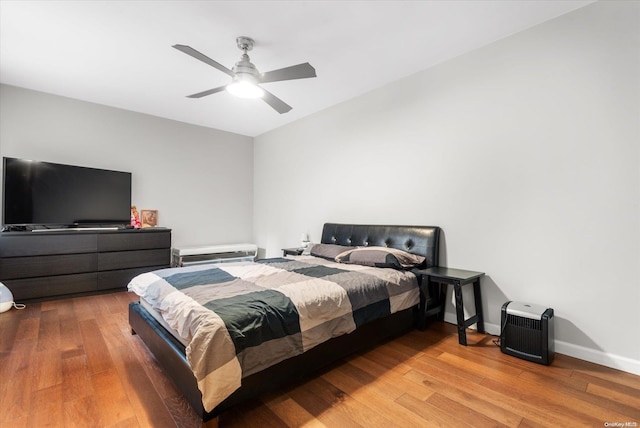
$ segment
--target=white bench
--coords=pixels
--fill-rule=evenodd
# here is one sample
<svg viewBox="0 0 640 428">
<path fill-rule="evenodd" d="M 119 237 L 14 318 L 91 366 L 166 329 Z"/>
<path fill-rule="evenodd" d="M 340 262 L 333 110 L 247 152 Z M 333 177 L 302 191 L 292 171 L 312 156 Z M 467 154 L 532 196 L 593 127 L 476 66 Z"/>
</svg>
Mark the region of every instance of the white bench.
<svg viewBox="0 0 640 428">
<path fill-rule="evenodd" d="M 217 245 L 180 248 L 174 247 L 172 250 L 171 265 L 175 267 L 207 263 L 217 263 L 239 261 L 253 261 L 257 255 L 257 245 L 253 244 L 229 244 L 225 245 Z"/>
</svg>

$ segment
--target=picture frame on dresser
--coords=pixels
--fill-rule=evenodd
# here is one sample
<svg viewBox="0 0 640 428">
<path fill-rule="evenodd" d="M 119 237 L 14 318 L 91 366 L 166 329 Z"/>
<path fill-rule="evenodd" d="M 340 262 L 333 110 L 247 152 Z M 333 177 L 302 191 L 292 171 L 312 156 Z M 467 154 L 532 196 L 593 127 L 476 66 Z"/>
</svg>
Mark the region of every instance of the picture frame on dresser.
<svg viewBox="0 0 640 428">
<path fill-rule="evenodd" d="M 145 209 L 141 211 L 141 216 L 140 216 L 142 224 L 142 228 L 156 227 L 158 224 L 158 210 L 153 210 Z"/>
</svg>

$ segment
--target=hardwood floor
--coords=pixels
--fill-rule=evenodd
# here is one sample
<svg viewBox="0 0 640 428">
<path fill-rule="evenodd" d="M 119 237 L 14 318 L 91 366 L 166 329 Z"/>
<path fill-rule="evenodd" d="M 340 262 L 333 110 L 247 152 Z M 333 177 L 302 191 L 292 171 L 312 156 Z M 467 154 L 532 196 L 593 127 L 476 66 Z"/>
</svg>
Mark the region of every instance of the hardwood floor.
<svg viewBox="0 0 640 428">
<path fill-rule="evenodd" d="M 220 417 L 220 427 L 353 427 L 508 426 L 512 427 L 569 426 L 637 426 L 640 421 L 640 377 L 558 354 L 552 366 L 542 366 L 505 355 L 492 343 L 493 337 L 475 333 L 468 333 L 469 347 L 458 346 L 455 326 L 433 321 L 424 332 L 414 331 L 365 353 L 358 354 L 330 367 L 313 377 L 238 407 Z M 29 304 L 23 311 L 13 310 L 0 314 L 0 427 L 197 427 L 199 423 L 189 406 L 162 373 L 139 338 L 131 334 L 127 318 L 127 305 L 136 298 L 130 292 L 115 293 Z"/>
</svg>

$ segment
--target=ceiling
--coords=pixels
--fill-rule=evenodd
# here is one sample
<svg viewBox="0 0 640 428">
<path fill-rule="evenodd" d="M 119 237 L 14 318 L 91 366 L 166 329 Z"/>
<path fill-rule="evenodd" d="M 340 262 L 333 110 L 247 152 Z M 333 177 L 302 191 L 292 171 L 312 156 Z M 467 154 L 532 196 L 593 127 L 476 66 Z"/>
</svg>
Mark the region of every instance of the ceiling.
<svg viewBox="0 0 640 428">
<path fill-rule="evenodd" d="M 187 1 L 22 1 L 0 0 L 0 82 L 8 84 L 250 136 L 256 136 L 364 93 L 588 4 L 593 1 L 503 1 Z M 242 53 L 235 45 L 237 35 L 255 38 L 256 45 L 249 54 L 253 63 L 263 72 L 305 62 L 311 63 L 317 71 L 317 78 L 268 83 L 263 86 L 294 108 L 282 116 L 261 100 L 238 99 L 224 92 L 197 99 L 185 98 L 190 94 L 227 84 L 229 76 L 173 48 L 174 44 L 187 44 L 231 69 Z"/>
</svg>

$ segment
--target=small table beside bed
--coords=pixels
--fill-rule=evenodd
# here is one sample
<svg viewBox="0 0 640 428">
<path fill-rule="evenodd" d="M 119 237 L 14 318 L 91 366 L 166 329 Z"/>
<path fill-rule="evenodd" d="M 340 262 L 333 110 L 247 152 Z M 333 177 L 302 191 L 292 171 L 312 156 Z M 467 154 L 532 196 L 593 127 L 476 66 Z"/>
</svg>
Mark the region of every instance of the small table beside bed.
<svg viewBox="0 0 640 428">
<path fill-rule="evenodd" d="M 140 337 L 166 374 L 176 385 L 206 426 L 217 426 L 218 416 L 228 408 L 317 370 L 346 356 L 418 327 L 424 327 L 424 315 L 441 306 L 436 292 L 431 299 L 427 284 L 417 270 L 438 266 L 440 228 L 430 226 L 392 226 L 325 223 L 320 243 L 310 247 L 310 254 L 246 262 L 171 268 L 140 275 L 130 282 L 129 289 L 140 296 L 140 301 L 130 303 L 129 320 L 133 332 Z"/>
</svg>

